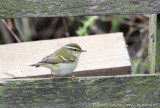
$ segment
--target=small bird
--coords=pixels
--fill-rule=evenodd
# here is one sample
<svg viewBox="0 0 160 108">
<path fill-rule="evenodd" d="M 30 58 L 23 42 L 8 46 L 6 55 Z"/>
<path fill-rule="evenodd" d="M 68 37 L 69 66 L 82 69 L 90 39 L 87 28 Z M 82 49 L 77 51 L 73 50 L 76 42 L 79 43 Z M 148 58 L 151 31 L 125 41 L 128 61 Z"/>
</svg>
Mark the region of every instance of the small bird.
<svg viewBox="0 0 160 108">
<path fill-rule="evenodd" d="M 78 44 L 74 43 L 70 43 L 58 49 L 52 54 L 44 58 L 39 62 L 35 64 L 33 64 L 30 66 L 40 67 L 40 66 L 48 68 L 51 70 L 51 78 L 55 79 L 54 78 L 54 75 L 63 76 L 67 75 L 73 72 L 76 68 L 78 63 L 79 57 L 82 52 L 86 52 L 86 50 L 82 50 L 80 46 Z M 75 78 L 76 77 L 72 75 L 72 82 Z"/>
</svg>

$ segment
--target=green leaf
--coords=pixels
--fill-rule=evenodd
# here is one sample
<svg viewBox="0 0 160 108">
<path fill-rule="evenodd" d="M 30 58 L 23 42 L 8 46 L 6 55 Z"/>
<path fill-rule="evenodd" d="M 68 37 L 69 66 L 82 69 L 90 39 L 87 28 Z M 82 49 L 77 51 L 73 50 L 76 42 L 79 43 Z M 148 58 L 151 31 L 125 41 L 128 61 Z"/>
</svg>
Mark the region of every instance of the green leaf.
<svg viewBox="0 0 160 108">
<path fill-rule="evenodd" d="M 16 27 L 20 34 L 20 38 L 24 41 L 26 41 L 26 37 L 24 31 L 24 29 L 22 25 L 21 19 L 17 18 L 14 19 Z"/>
<path fill-rule="evenodd" d="M 15 23 L 17 29 L 20 34 L 20 38 L 24 41 L 32 40 L 31 39 L 31 34 L 29 26 L 29 23 L 27 18 L 19 19 L 21 18 L 16 18 L 14 19 Z"/>
<path fill-rule="evenodd" d="M 95 21 L 98 17 L 99 16 L 86 16 L 88 17 L 84 17 L 88 19 L 83 19 L 80 21 L 83 25 L 81 28 L 80 26 L 76 32 L 78 36 L 81 36 L 88 35 L 87 30 L 87 29 L 93 25 Z"/>
<path fill-rule="evenodd" d="M 140 64 L 147 67 L 149 65 L 144 63 L 143 63 L 139 61 L 132 60 L 128 59 L 129 61 Z"/>
</svg>

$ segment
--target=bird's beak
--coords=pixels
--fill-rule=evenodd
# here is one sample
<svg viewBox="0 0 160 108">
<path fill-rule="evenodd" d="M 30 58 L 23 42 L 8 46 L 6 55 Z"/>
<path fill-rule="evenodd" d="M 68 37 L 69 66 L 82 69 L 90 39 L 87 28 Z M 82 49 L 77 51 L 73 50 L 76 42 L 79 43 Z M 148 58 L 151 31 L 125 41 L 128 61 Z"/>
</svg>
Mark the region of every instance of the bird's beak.
<svg viewBox="0 0 160 108">
<path fill-rule="evenodd" d="M 86 52 L 86 50 L 80 50 L 80 52 Z"/>
</svg>

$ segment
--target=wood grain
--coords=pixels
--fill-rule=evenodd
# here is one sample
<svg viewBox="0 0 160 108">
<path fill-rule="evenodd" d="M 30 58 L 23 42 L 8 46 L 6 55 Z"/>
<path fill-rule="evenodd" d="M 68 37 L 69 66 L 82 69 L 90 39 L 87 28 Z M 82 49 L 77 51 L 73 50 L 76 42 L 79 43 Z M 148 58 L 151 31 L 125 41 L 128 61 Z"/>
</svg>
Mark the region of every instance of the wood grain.
<svg viewBox="0 0 160 108">
<path fill-rule="evenodd" d="M 71 16 L 78 16 L 91 15 L 95 15 L 120 14 L 143 14 L 160 13 L 160 1 L 158 0 L 1 0 L 0 7 L 0 17 L 3 18 L 13 18 L 32 17 L 59 17 L 66 16 L 64 17 Z"/>
<path fill-rule="evenodd" d="M 127 50 L 127 48 L 122 33 L 114 33 L 112 34 L 104 34 L 91 36 L 79 37 L 66 38 L 50 40 L 42 41 L 30 42 L 13 44 L 3 45 L 0 46 L 0 72 L 1 78 L 7 78 L 28 77 L 38 77 L 46 75 L 47 75 L 48 78 L 50 74 L 50 70 L 46 68 L 42 67 L 37 68 L 29 66 L 30 65 L 40 61 L 43 58 L 50 54 L 50 50 L 51 51 L 55 50 L 68 43 L 73 42 L 77 43 L 84 49 L 88 51 L 81 54 L 78 66 L 73 74 L 77 76 L 97 76 L 110 75 L 129 74 L 131 70 L 131 65 L 129 61 L 128 62 L 129 56 Z"/>
<path fill-rule="evenodd" d="M 80 107 L 94 108 L 98 108 L 103 106 L 105 108 L 119 108 L 145 108 L 143 107 L 150 108 L 160 108 L 160 75 L 139 75 L 129 76 L 125 75 L 125 76 L 96 77 L 76 78 L 74 82 L 69 82 L 72 80 L 69 78 L 55 78 L 55 80 L 48 78 L 41 78 L 23 79 L 1 80 L 0 85 L 0 107 L 3 108 L 65 108 L 71 108 Z"/>
<path fill-rule="evenodd" d="M 160 30 L 159 32 L 160 28 L 160 15 L 155 14 L 151 14 L 150 16 L 149 27 L 150 28 L 149 31 L 149 38 L 148 36 L 149 40 L 149 49 L 148 47 L 149 51 L 148 49 L 149 57 L 149 73 L 160 73 Z"/>
</svg>

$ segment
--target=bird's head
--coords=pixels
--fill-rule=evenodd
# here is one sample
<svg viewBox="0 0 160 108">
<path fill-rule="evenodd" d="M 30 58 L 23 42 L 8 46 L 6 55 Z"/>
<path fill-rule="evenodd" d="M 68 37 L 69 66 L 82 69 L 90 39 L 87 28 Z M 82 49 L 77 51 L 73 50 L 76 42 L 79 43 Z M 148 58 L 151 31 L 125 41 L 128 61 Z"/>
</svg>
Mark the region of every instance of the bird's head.
<svg viewBox="0 0 160 108">
<path fill-rule="evenodd" d="M 78 44 L 74 43 L 70 43 L 68 44 L 67 44 L 63 47 L 66 47 L 69 52 L 78 58 L 79 58 L 79 57 L 82 52 L 86 52 L 86 50 L 82 50 L 80 46 Z"/>
</svg>

